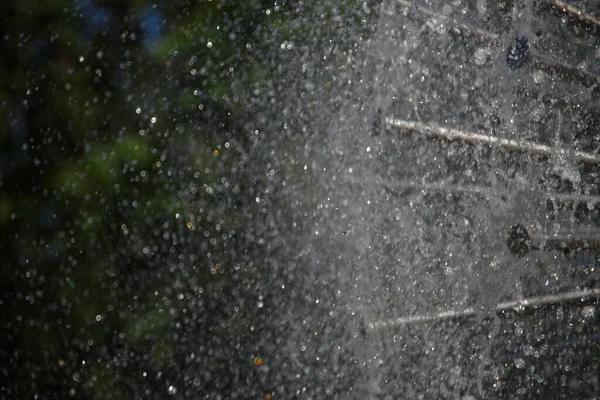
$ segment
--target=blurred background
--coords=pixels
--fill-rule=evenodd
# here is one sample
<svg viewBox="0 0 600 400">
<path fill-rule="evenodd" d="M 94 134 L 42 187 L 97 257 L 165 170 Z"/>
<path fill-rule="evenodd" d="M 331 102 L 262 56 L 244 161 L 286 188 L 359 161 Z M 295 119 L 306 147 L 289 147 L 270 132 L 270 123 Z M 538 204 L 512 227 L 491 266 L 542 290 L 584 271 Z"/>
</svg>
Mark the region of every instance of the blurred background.
<svg viewBox="0 0 600 400">
<path fill-rule="evenodd" d="M 297 322 L 276 317 L 308 302 L 293 290 L 297 280 L 283 273 L 273 274 L 278 262 L 298 263 L 292 246 L 301 240 L 315 189 L 306 166 L 317 149 L 305 145 L 323 132 L 307 131 L 311 111 L 324 107 L 322 94 L 338 86 L 349 68 L 346 62 L 369 31 L 369 4 L 350 1 L 246 1 L 46 0 L 42 1 L 3 1 L 0 5 L 0 318 L 2 329 L 0 392 L 1 399 L 42 398 L 118 399 L 179 397 L 244 398 L 270 398 L 284 381 L 289 395 L 306 384 L 296 371 L 276 371 L 285 363 L 280 325 Z M 318 329 L 296 330 L 294 347 L 307 342 Z M 273 289 L 287 294 L 279 303 L 266 300 Z M 290 197 L 291 191 L 306 196 L 299 201 Z M 297 319 L 305 313 L 296 309 Z"/>
</svg>

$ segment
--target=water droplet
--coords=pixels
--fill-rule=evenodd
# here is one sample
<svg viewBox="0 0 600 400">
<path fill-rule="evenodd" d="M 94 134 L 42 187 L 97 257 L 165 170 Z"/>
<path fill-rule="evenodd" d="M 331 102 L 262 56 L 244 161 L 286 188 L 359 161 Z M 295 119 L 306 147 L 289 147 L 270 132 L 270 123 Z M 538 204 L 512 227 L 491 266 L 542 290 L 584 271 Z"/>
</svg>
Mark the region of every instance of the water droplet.
<svg viewBox="0 0 600 400">
<path fill-rule="evenodd" d="M 586 319 L 591 318 L 593 318 L 595 314 L 595 310 L 594 306 L 587 306 L 583 308 L 581 312 L 582 317 Z"/>
<path fill-rule="evenodd" d="M 526 356 L 531 356 L 529 355 L 533 354 L 533 346 L 529 345 L 524 345 L 523 348 L 523 354 Z"/>
</svg>

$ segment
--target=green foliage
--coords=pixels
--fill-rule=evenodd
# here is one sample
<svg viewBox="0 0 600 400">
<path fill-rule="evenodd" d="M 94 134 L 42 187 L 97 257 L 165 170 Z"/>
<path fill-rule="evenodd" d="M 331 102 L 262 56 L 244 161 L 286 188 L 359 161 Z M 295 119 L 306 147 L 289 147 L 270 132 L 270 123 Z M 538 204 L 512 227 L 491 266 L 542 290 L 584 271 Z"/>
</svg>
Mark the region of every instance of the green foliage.
<svg viewBox="0 0 600 400">
<path fill-rule="evenodd" d="M 143 340 L 148 340 L 165 334 L 170 323 L 171 319 L 168 315 L 163 312 L 162 313 L 154 310 L 153 309 L 140 317 L 129 321 L 128 322 L 125 328 L 125 339 L 132 344 L 136 344 Z"/>
<path fill-rule="evenodd" d="M 269 198 L 264 192 L 268 182 L 263 168 L 247 162 L 255 150 L 246 132 L 269 112 L 257 113 L 257 104 L 268 110 L 274 93 L 282 89 L 275 84 L 287 50 L 312 42 L 313 27 L 299 14 L 300 3 L 290 2 L 245 1 L 153 2 L 142 0 L 109 1 L 11 1 L 1 5 L 0 98 L 0 257 L 4 260 L 0 275 L 2 327 L 9 333 L 0 355 L 7 362 L 0 370 L 1 380 L 14 383 L 2 388 L 7 398 L 67 398 L 134 398 L 146 390 L 164 398 L 167 385 L 151 382 L 138 372 L 143 370 L 153 377 L 163 375 L 182 388 L 192 379 L 181 371 L 190 361 L 181 347 L 216 349 L 221 365 L 248 339 L 250 311 L 232 312 L 232 303 L 254 302 L 254 294 L 248 290 L 259 278 L 264 244 L 254 244 L 256 226 L 263 230 L 262 205 L 254 198 Z M 351 20 L 332 18 L 346 7 L 350 16 L 353 2 L 341 3 L 338 8 L 321 1 L 311 4 L 323 20 L 344 24 Z M 146 23 L 157 23 L 158 37 L 152 37 L 143 30 Z M 280 172 L 289 178 L 300 172 L 289 163 Z M 196 356 L 202 366 L 213 363 L 206 351 Z M 155 11 L 155 22 L 143 15 Z"/>
</svg>

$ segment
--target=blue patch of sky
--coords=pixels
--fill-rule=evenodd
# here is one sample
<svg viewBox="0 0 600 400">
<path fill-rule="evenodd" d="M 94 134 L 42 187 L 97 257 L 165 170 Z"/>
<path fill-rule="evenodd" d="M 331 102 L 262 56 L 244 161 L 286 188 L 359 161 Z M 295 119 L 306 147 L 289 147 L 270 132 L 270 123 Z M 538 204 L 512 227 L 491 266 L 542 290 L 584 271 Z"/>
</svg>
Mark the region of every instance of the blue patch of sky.
<svg viewBox="0 0 600 400">
<path fill-rule="evenodd" d="M 102 7 L 92 0 L 74 0 L 75 10 L 78 11 L 84 23 L 83 26 L 83 33 L 84 37 L 89 38 L 97 32 L 101 32 L 108 28 L 112 19 L 112 15 L 110 11 L 107 7 Z"/>
<path fill-rule="evenodd" d="M 162 34 L 161 26 L 162 24 L 161 16 L 158 10 L 154 7 L 149 6 L 141 12 L 138 16 L 140 22 L 140 26 L 142 39 L 145 45 L 149 47 L 155 44 L 160 38 Z"/>
</svg>

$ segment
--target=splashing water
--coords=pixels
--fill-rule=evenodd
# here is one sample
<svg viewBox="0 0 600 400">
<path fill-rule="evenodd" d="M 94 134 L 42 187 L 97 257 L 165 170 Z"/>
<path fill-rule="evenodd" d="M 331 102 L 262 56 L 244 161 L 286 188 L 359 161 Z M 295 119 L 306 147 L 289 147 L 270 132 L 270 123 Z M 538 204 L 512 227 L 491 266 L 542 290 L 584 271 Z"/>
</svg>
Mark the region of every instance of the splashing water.
<svg viewBox="0 0 600 400">
<path fill-rule="evenodd" d="M 544 35 L 535 32 L 554 17 L 529 1 L 525 7 L 481 1 L 475 9 L 465 2 L 445 3 L 395 1 L 381 7 L 377 32 L 368 44 L 361 66 L 361 85 L 335 121 L 333 130 L 342 134 L 330 143 L 332 158 L 327 168 L 331 173 L 321 185 L 334 212 L 325 214 L 323 223 L 329 225 L 335 263 L 345 268 L 348 307 L 367 327 L 361 344 L 356 344 L 355 357 L 369 393 L 428 398 L 454 398 L 498 396 L 520 387 L 512 374 L 530 364 L 530 358 L 516 358 L 509 368 L 500 361 L 519 352 L 517 344 L 563 333 L 564 327 L 551 327 L 542 311 L 533 311 L 536 323 L 518 316 L 531 310 L 527 299 L 568 289 L 560 281 L 573 283 L 573 273 L 565 268 L 565 255 L 549 252 L 548 242 L 543 236 L 570 233 L 582 218 L 577 196 L 598 192 L 595 186 L 582 191 L 582 174 L 595 168 L 598 159 L 589 146 L 572 147 L 574 143 L 585 141 L 578 107 L 591 107 L 592 89 L 585 89 L 587 100 L 576 94 L 560 103 L 576 82 L 577 72 L 558 62 Z M 516 225 L 529 237 L 533 243 L 512 253 L 506 238 Z M 533 324 L 550 330 L 540 336 L 522 328 Z M 556 214 L 570 207 L 570 219 L 564 222 Z M 539 304 L 548 304 L 558 298 L 544 297 Z M 534 372 L 527 379 L 544 379 Z M 578 103 L 575 109 L 565 103 Z"/>
</svg>

